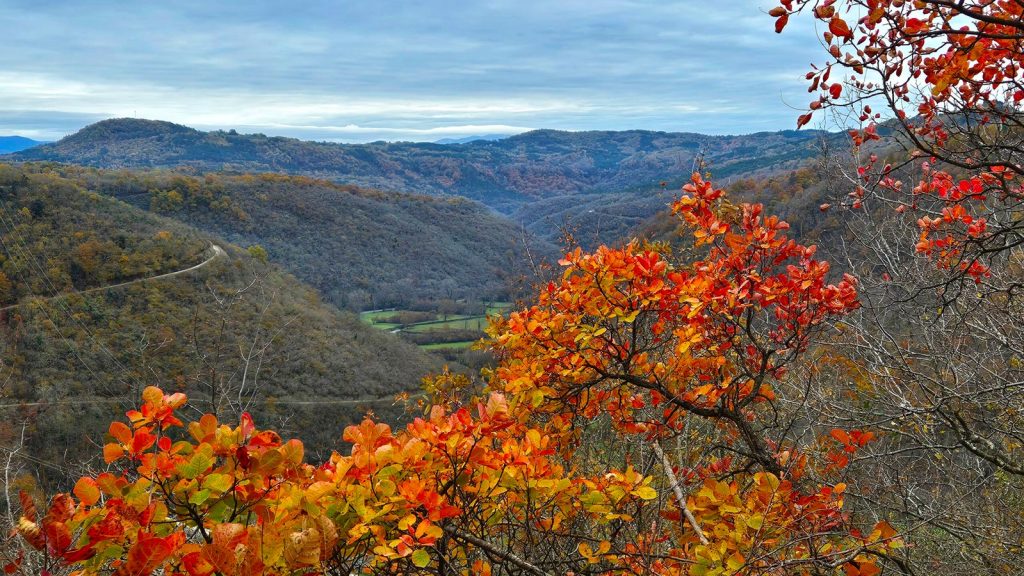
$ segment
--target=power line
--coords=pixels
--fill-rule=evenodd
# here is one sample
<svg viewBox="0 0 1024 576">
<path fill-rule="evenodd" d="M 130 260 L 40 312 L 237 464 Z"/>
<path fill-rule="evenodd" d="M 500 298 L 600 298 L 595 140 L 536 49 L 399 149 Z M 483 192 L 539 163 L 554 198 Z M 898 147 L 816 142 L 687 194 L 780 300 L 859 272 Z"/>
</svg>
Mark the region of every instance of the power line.
<svg viewBox="0 0 1024 576">
<path fill-rule="evenodd" d="M 329 398 L 306 400 L 283 400 L 272 398 L 256 399 L 256 402 L 264 404 L 289 405 L 350 405 L 396 403 L 394 398 L 343 399 Z M 122 403 L 123 399 L 110 398 L 104 399 L 91 398 L 93 399 L 41 401 L 0 404 L 0 409 L 7 408 L 42 406 L 109 404 Z"/>
<path fill-rule="evenodd" d="M 90 365 L 80 356 L 76 347 L 72 345 L 69 338 L 63 334 L 63 332 L 45 307 L 40 308 L 54 327 L 59 337 L 68 344 L 68 346 L 73 355 L 86 369 L 93 377 L 95 381 L 100 382 L 99 377 Z M 0 236 L 0 243 L 9 254 L 13 252 L 8 247 L 6 242 Z M 6 220 L 0 212 L 0 221 L 6 229 L 7 225 Z M 3 210 L 6 210 L 6 205 L 3 205 Z"/>
<path fill-rule="evenodd" d="M 138 388 L 145 384 L 132 374 L 112 353 L 103 343 L 99 341 L 86 325 L 78 321 L 70 307 L 61 300 L 72 295 L 125 286 L 143 281 L 171 277 L 200 268 L 223 254 L 223 249 L 210 242 L 210 248 L 213 252 L 211 257 L 198 264 L 191 267 L 143 279 L 124 282 L 105 287 L 67 293 L 61 293 L 53 284 L 35 258 L 26 247 L 26 243 L 16 230 L 13 217 L 9 216 L 5 218 L 0 212 L 0 221 L 9 231 L 14 241 L 21 246 L 18 249 L 21 257 L 37 270 L 40 277 L 53 293 L 47 300 L 57 302 L 58 308 L 85 333 L 91 342 L 102 350 L 110 359 L 118 370 L 122 371 Z M 69 342 L 69 347 L 84 366 L 99 380 L 96 374 L 78 355 L 77 351 Z M 61 338 L 67 340 L 45 308 L 41 307 L 56 329 Z M 6 204 L 0 197 L 0 204 L 5 212 L 10 212 Z M 15 306 L 8 306 L 0 309 L 12 308 Z M 123 378 L 121 383 L 128 384 Z"/>
</svg>

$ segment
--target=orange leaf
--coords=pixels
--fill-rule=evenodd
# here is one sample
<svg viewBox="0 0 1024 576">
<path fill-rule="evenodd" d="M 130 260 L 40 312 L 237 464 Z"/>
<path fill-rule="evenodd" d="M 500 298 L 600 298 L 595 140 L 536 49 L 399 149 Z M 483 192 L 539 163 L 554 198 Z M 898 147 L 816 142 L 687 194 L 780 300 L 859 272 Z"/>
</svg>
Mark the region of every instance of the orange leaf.
<svg viewBox="0 0 1024 576">
<path fill-rule="evenodd" d="M 852 39 L 853 35 L 852 31 L 844 20 L 838 16 L 834 16 L 829 23 L 829 31 L 836 36 L 848 39 Z"/>
<path fill-rule="evenodd" d="M 96 481 L 90 477 L 81 477 L 74 487 L 73 492 L 80 501 L 87 506 L 91 506 L 99 500 L 100 492 Z"/>
<path fill-rule="evenodd" d="M 174 550 L 169 538 L 160 538 L 143 533 L 138 540 L 128 552 L 126 563 L 118 573 L 133 576 L 149 576 L 154 571 L 172 554 Z"/>
</svg>

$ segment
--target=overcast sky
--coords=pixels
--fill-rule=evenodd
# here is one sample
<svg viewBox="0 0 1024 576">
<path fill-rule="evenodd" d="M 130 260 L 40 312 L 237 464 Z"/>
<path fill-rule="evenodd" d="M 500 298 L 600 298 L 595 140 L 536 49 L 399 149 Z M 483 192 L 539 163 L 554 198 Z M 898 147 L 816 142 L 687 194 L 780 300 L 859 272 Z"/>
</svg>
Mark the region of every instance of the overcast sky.
<svg viewBox="0 0 1024 576">
<path fill-rule="evenodd" d="M 796 110 L 809 100 L 803 75 L 822 52 L 805 17 L 794 20 L 784 35 L 776 35 L 768 12 L 774 0 L 544 0 L 425 0 L 421 1 L 351 0 L 115 2 L 111 0 L 0 0 L 0 135 L 17 134 L 38 139 L 57 139 L 99 119 L 132 116 L 173 121 L 202 129 L 224 129 L 336 141 L 419 140 L 545 128 L 574 130 L 643 128 L 655 130 L 734 134 L 795 127 Z"/>
</svg>

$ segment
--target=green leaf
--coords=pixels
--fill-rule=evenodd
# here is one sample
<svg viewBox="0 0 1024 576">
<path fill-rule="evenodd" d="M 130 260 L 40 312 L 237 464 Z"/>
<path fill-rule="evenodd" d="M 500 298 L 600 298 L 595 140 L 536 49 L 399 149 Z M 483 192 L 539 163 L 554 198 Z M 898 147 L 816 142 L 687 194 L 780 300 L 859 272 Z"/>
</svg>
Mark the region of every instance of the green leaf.
<svg viewBox="0 0 1024 576">
<path fill-rule="evenodd" d="M 269 449 L 264 454 L 259 457 L 259 463 L 257 469 L 260 473 L 267 474 L 272 474 L 278 471 L 278 469 L 284 459 L 280 451 L 276 449 Z"/>
<path fill-rule="evenodd" d="M 421 568 L 425 567 L 429 564 L 431 559 L 428 551 L 422 548 L 415 550 L 411 556 L 412 561 L 415 566 Z"/>
<path fill-rule="evenodd" d="M 207 501 L 211 495 L 211 491 L 207 489 L 203 489 L 192 494 L 189 498 L 189 503 L 196 505 L 201 505 Z"/>
<path fill-rule="evenodd" d="M 214 464 L 215 460 L 212 451 L 212 447 L 207 444 L 202 444 L 187 462 L 178 466 L 178 472 L 185 478 L 190 480 L 196 478 L 208 470 Z"/>
<path fill-rule="evenodd" d="M 203 488 L 218 493 L 222 493 L 228 490 L 232 484 L 232 477 L 227 474 L 210 474 L 204 478 L 202 484 Z"/>
</svg>

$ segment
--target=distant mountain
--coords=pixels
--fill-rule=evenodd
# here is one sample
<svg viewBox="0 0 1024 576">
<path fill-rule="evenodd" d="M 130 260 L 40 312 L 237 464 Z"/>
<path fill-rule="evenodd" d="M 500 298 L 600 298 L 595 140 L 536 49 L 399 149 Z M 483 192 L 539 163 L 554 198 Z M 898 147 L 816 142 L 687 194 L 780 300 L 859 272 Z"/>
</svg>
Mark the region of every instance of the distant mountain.
<svg viewBox="0 0 1024 576">
<path fill-rule="evenodd" d="M 675 186 L 687 178 L 701 156 L 717 178 L 794 169 L 817 154 L 817 143 L 826 133 L 811 131 L 768 132 L 738 136 L 709 136 L 697 134 L 641 131 L 605 132 L 570 132 L 538 130 L 494 141 L 478 140 L 456 146 L 431 143 L 395 143 L 345 144 L 308 142 L 259 134 L 245 135 L 229 132 L 204 132 L 166 122 L 131 119 L 101 121 L 57 142 L 12 154 L 9 159 L 19 161 L 41 160 L 117 168 L 186 166 L 208 171 L 287 172 L 383 190 L 440 195 L 459 195 L 475 199 L 508 214 L 537 199 L 584 193 L 616 192 L 655 187 L 663 180 Z"/>
<path fill-rule="evenodd" d="M 479 141 L 495 141 L 504 139 L 509 137 L 511 135 L 505 134 L 487 134 L 485 135 L 470 136 L 461 138 L 445 138 L 435 141 L 436 144 L 450 145 L 451 144 L 464 144 Z"/>
<path fill-rule="evenodd" d="M 17 152 L 24 150 L 43 144 L 48 143 L 19 136 L 0 136 L 0 154 L 5 154 Z"/>
</svg>

